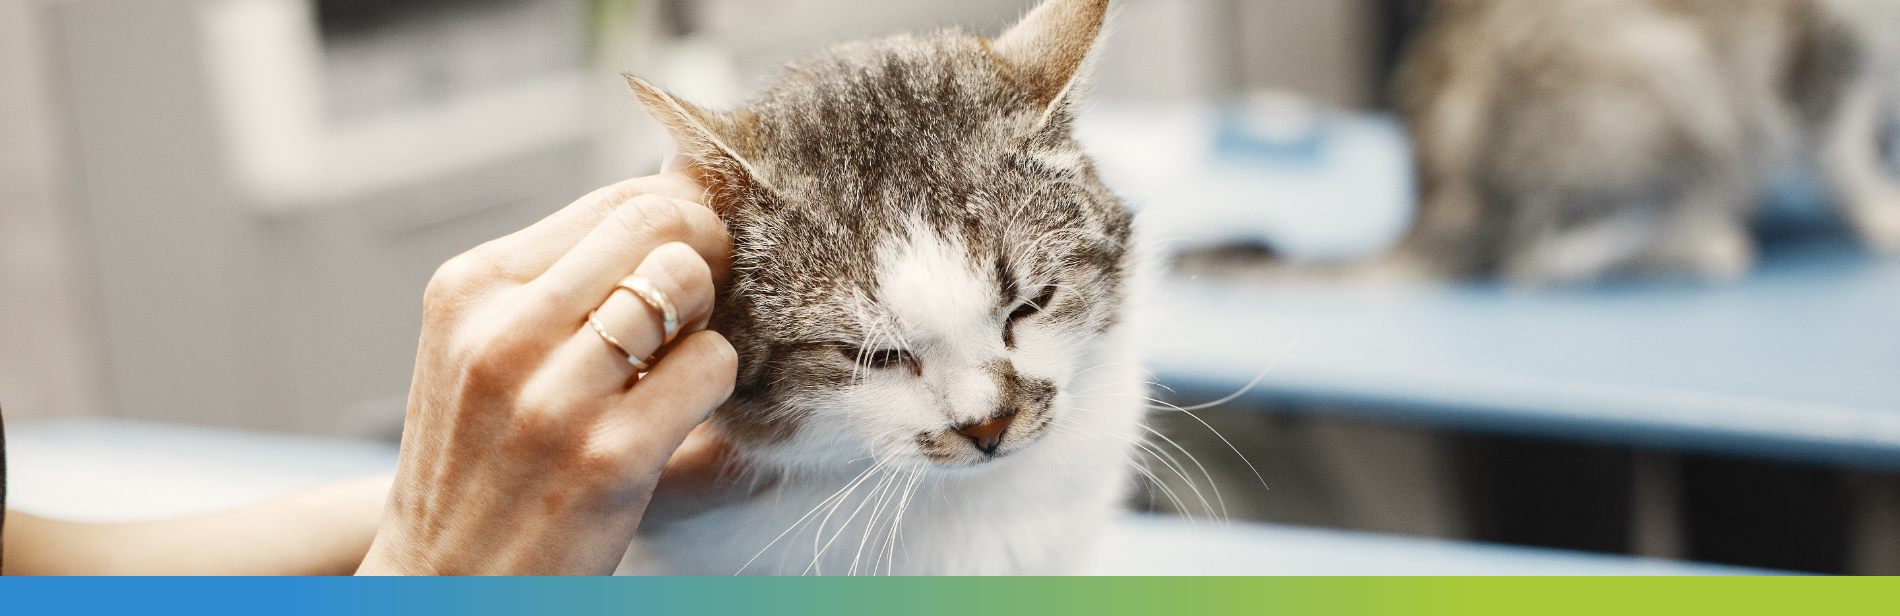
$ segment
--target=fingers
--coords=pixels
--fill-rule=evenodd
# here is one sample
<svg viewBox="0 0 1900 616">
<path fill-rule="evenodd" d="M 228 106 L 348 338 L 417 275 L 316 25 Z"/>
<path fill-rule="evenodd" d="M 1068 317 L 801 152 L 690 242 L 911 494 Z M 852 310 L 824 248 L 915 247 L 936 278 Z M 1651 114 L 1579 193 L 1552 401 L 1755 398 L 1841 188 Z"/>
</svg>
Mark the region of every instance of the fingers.
<svg viewBox="0 0 1900 616">
<path fill-rule="evenodd" d="M 654 195 L 704 205 L 705 190 L 688 170 L 626 180 L 598 189 L 525 229 L 484 244 L 476 250 L 506 264 L 509 275 L 519 283 L 524 283 L 542 274 L 562 256 L 572 249 L 592 230 L 628 202 L 641 195 Z"/>
<path fill-rule="evenodd" d="M 677 435 L 666 451 L 669 455 L 693 428 L 708 418 L 711 412 L 730 396 L 736 376 L 737 354 L 724 337 L 713 331 L 701 331 L 688 336 L 676 343 L 663 360 L 657 362 L 637 386 L 620 395 L 613 407 L 635 419 L 631 427 Z"/>
<path fill-rule="evenodd" d="M 710 210 L 688 202 L 644 194 L 614 212 L 539 277 L 520 288 L 519 319 L 516 326 L 565 336 L 585 315 L 599 305 L 618 281 L 634 270 L 652 250 L 663 244 L 676 241 L 687 243 L 717 273 L 726 255 L 726 238 L 722 223 Z"/>
<path fill-rule="evenodd" d="M 653 250 L 635 272 L 668 297 L 675 307 L 681 333 L 690 332 L 692 324 L 703 324 L 710 316 L 714 301 L 714 289 L 708 267 L 691 248 L 681 243 L 669 243 Z M 563 390 L 586 396 L 616 394 L 625 389 L 636 368 L 589 324 L 583 324 L 549 356 L 547 369 L 551 374 L 570 375 L 573 382 L 562 386 Z M 595 312 L 595 321 L 635 359 L 646 361 L 663 345 L 663 328 L 659 311 L 630 292 L 614 290 Z"/>
<path fill-rule="evenodd" d="M 607 443 L 636 449 L 626 452 L 635 468 L 650 472 L 647 481 L 657 481 L 667 460 L 679 448 L 689 432 L 704 421 L 731 393 L 736 373 L 736 352 L 718 332 L 700 331 L 683 338 L 632 388 L 612 401 L 598 436 Z"/>
<path fill-rule="evenodd" d="M 525 229 L 481 245 L 449 260 L 432 277 L 424 300 L 432 311 L 447 311 L 466 304 L 468 300 L 492 295 L 493 290 L 518 288 L 541 276 L 600 226 L 616 216 L 636 216 L 641 213 L 640 198 L 663 199 L 674 204 L 693 203 L 692 209 L 704 209 L 705 192 L 697 168 L 678 172 L 631 179 L 601 188 Z M 660 241 L 685 240 L 697 248 L 712 267 L 715 278 L 722 284 L 729 271 L 729 240 L 722 225 L 704 225 L 705 216 L 695 216 L 698 223 L 688 227 L 691 237 L 666 238 Z M 546 318 L 539 312 L 521 317 Z"/>
<path fill-rule="evenodd" d="M 715 292 L 710 268 L 693 249 L 683 243 L 675 242 L 659 246 L 644 259 L 634 273 L 647 281 L 674 305 L 678 332 L 688 332 L 703 328 L 712 311 Z M 632 293 L 617 290 L 600 309 L 601 322 L 612 332 L 625 332 L 634 338 L 628 350 L 645 349 L 649 355 L 668 340 L 664 340 L 660 309 Z"/>
</svg>

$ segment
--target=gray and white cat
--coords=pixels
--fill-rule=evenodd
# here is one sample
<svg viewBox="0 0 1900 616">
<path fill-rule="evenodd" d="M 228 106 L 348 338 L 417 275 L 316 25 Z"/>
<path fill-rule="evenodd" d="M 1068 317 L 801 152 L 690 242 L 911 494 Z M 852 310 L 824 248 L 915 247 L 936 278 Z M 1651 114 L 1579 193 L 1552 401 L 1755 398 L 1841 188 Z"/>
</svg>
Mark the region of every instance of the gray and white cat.
<svg viewBox="0 0 1900 616">
<path fill-rule="evenodd" d="M 1103 184 L 1070 133 L 1075 85 L 1104 22 L 1107 0 L 1050 0 L 996 40 L 952 31 L 845 44 L 785 68 L 774 86 L 737 110 L 720 114 L 695 108 L 638 79 L 629 79 L 644 104 L 669 130 L 681 155 L 707 170 L 713 205 L 726 222 L 734 242 L 734 280 L 720 300 L 711 326 L 732 340 L 741 359 L 736 391 L 713 417 L 754 480 L 717 497 L 656 500 L 622 568 L 623 573 L 728 574 L 977 574 L 1058 573 L 1071 570 L 1122 501 L 1143 427 L 1145 376 L 1135 364 L 1123 318 L 1134 269 L 1129 212 Z"/>
<path fill-rule="evenodd" d="M 1871 246 L 1900 252 L 1900 185 L 1886 167 L 1892 121 L 1900 98 L 1900 3 L 1889 0 L 1443 0 L 1434 3 L 1427 27 L 1409 48 L 1399 74 L 1398 102 L 1416 143 L 1422 194 L 1414 229 L 1386 265 L 1444 275 L 1495 272 L 1510 280 L 1533 283 L 1580 281 L 1623 272 L 1685 272 L 1715 279 L 1736 278 L 1753 263 L 1754 245 L 1745 225 L 1770 177 L 1804 167 L 1823 179 L 1855 229 Z"/>
</svg>

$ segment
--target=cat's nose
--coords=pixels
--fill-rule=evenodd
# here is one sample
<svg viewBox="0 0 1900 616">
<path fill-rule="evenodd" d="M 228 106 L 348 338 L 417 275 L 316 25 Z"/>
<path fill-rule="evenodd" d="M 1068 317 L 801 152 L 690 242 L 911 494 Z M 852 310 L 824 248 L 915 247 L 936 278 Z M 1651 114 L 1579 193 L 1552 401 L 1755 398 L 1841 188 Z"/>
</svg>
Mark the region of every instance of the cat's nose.
<svg viewBox="0 0 1900 616">
<path fill-rule="evenodd" d="M 994 454 L 1001 442 L 1004 433 L 1015 417 L 1013 413 L 1008 415 L 994 418 L 987 421 L 958 429 L 957 432 L 969 438 L 975 446 L 986 454 Z"/>
</svg>

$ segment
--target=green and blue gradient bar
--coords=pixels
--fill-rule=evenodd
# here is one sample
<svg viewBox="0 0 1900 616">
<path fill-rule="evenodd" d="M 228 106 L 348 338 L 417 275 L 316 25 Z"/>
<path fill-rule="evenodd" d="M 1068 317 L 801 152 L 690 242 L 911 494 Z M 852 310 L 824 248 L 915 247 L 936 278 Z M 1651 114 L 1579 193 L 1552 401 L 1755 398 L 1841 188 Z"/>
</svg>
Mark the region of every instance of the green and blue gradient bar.
<svg viewBox="0 0 1900 616">
<path fill-rule="evenodd" d="M 575 614 L 896 614 L 900 615 L 1047 614 L 1590 614 L 1900 614 L 1900 582 L 1893 578 L 1460 578 L 889 578 L 885 579 L 719 578 L 0 578 L 0 614 L 388 614 L 392 615 Z"/>
</svg>

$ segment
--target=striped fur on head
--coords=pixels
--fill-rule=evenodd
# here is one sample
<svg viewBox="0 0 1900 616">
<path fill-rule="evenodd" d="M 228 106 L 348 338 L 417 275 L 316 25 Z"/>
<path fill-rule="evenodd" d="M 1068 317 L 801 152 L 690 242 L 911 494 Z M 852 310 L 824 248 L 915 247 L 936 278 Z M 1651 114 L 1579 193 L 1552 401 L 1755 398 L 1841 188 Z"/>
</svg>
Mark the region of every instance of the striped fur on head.
<svg viewBox="0 0 1900 616">
<path fill-rule="evenodd" d="M 1102 182 L 1071 134 L 1073 89 L 1104 22 L 1107 0 L 1058 0 L 1046 3 L 994 41 L 955 30 L 846 44 L 786 67 L 771 87 L 737 110 L 719 113 L 696 108 L 635 77 L 628 79 L 644 104 L 670 131 L 681 153 L 707 170 L 715 207 L 727 223 L 734 242 L 734 281 L 720 298 L 712 326 L 733 341 L 741 359 L 737 390 L 715 418 L 753 466 L 823 465 L 871 456 L 953 467 L 977 466 L 1032 445 L 1057 418 L 1060 396 L 1092 339 L 1117 321 L 1129 251 L 1130 214 Z M 1000 446 L 985 452 L 957 429 L 1010 416 Z"/>
</svg>

